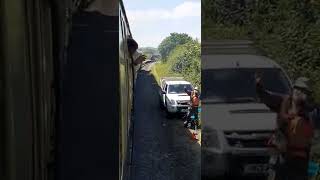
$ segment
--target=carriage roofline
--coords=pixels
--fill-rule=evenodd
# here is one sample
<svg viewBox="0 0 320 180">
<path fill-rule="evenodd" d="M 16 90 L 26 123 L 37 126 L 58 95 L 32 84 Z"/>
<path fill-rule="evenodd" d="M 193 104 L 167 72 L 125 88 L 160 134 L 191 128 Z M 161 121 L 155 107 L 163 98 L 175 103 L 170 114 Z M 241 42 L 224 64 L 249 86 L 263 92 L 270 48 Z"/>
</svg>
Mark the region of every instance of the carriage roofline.
<svg viewBox="0 0 320 180">
<path fill-rule="evenodd" d="M 132 35 L 129 23 L 127 17 L 124 5 L 122 0 L 120 0 L 120 6 L 123 12 L 124 18 L 125 18 L 125 22 L 128 28 L 131 38 L 132 38 Z"/>
</svg>

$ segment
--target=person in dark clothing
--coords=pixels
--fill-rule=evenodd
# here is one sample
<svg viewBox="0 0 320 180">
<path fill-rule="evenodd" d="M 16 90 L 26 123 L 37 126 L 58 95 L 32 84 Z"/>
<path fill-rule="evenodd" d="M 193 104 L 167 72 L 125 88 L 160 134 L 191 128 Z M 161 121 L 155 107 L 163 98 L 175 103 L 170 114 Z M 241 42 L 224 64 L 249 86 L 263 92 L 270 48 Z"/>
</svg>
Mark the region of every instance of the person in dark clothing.
<svg viewBox="0 0 320 180">
<path fill-rule="evenodd" d="M 295 180 L 293 179 L 302 180 L 308 180 L 308 166 L 310 149 L 313 136 L 313 124 L 309 114 L 315 109 L 308 103 L 307 99 L 311 92 L 307 84 L 309 79 L 302 77 L 297 79 L 295 83 L 291 94 L 287 95 L 282 95 L 266 90 L 262 84 L 261 78 L 258 74 L 256 77 L 256 89 L 259 99 L 264 103 L 272 110 L 278 113 L 277 121 L 278 127 L 276 131 L 277 136 L 273 139 L 273 145 L 275 145 L 278 151 L 283 155 L 284 161 L 276 171 L 276 180 L 282 180 L 286 179 Z"/>
<path fill-rule="evenodd" d="M 135 65 L 141 64 L 142 62 L 146 60 L 146 57 L 141 53 L 137 51 L 139 47 L 137 42 L 133 39 L 132 38 L 128 38 L 127 41 L 128 50 L 133 59 L 134 62 L 132 63 Z"/>
<path fill-rule="evenodd" d="M 138 44 L 134 39 L 130 38 L 128 38 L 127 41 L 128 50 L 130 54 L 132 54 L 139 48 Z"/>
</svg>

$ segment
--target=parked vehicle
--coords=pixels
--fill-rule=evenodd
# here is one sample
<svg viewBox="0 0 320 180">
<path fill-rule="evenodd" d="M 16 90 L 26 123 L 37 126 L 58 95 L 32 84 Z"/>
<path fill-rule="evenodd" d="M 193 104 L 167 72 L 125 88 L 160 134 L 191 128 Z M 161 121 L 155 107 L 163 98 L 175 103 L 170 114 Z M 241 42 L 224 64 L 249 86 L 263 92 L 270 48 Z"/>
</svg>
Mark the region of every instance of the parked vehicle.
<svg viewBox="0 0 320 180">
<path fill-rule="evenodd" d="M 193 88 L 190 82 L 183 80 L 183 78 L 179 77 L 165 77 L 160 79 L 160 84 L 161 88 L 159 92 L 159 98 L 160 106 L 165 109 L 168 114 L 179 113 L 187 113 L 188 111 L 189 104 L 190 100 L 190 96 L 185 92 L 185 88 L 187 90 L 192 90 Z"/>
<path fill-rule="evenodd" d="M 230 54 L 226 53 L 213 55 L 207 54 L 202 54 L 202 106 L 203 110 L 202 117 L 203 124 L 202 129 L 202 176 L 207 177 L 217 177 L 250 175 L 259 176 L 266 176 L 269 168 L 270 150 L 267 143 L 276 127 L 276 113 L 272 112 L 265 104 L 260 103 L 256 96 L 254 76 L 255 72 L 260 72 L 264 74 L 263 82 L 267 88 L 273 91 L 286 94 L 290 92 L 291 83 L 288 77 L 279 65 L 272 60 L 263 56 L 246 54 Z"/>
</svg>

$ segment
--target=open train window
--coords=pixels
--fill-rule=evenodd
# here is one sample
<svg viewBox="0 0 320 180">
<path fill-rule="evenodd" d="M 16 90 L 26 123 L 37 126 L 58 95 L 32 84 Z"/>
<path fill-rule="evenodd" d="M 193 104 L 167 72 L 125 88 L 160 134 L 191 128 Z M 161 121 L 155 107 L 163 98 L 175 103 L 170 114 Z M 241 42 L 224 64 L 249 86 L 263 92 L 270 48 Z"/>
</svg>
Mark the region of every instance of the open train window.
<svg viewBox="0 0 320 180">
<path fill-rule="evenodd" d="M 4 113 L 5 115 L 4 108 L 5 104 L 4 99 L 4 90 L 3 85 L 4 79 L 2 79 L 4 76 L 4 69 L 1 69 L 0 90 L 0 115 L 2 120 L 0 122 L 0 179 L 4 179 L 4 171 L 5 173 L 4 165 L 4 161 L 5 153 L 4 155 L 5 149 L 4 150 L 5 145 L 5 141 L 4 136 L 5 131 L 4 125 L 5 127 L 4 119 L 5 121 Z M 2 60 L 1 67 L 4 67 L 3 62 Z M 0 59 L 4 59 L 1 57 L 0 55 Z M 2 54 L 1 52 L 0 54 Z"/>
<path fill-rule="evenodd" d="M 5 168 L 4 170 L 5 161 L 4 156 L 5 158 L 5 127 L 4 129 L 5 123 L 5 115 L 4 117 L 5 111 L 5 101 L 4 96 L 5 98 L 4 91 L 4 79 L 5 75 L 4 70 L 4 61 L 2 61 L 0 63 L 1 70 L 0 71 L 1 76 L 0 74 L 0 120 L 1 118 L 0 125 L 0 179 L 5 179 Z M 0 59 L 4 60 L 3 59 L 5 58 L 2 55 L 5 53 L 1 52 L 3 50 L 1 47 L 0 52 Z M 3 3 L 1 0 L 0 5 L 0 13 L 3 12 Z M 3 36 L 3 30 L 4 29 L 0 28 L 0 36 Z M 0 15 L 1 22 L 3 22 L 3 14 Z"/>
</svg>

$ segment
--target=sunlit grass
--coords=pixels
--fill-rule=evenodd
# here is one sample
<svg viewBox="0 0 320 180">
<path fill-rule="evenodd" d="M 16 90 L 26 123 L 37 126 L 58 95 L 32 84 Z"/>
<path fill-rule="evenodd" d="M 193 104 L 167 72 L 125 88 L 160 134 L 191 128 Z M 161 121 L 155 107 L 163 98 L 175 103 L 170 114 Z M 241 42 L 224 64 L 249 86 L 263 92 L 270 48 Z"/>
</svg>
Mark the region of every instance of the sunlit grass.
<svg viewBox="0 0 320 180">
<path fill-rule="evenodd" d="M 176 73 L 174 73 L 171 71 L 169 70 L 171 69 L 170 64 L 166 63 L 164 63 L 160 61 L 161 62 L 156 63 L 152 68 L 151 73 L 155 78 L 158 84 L 160 84 L 160 78 L 163 77 L 179 77 L 182 76 Z"/>
</svg>

